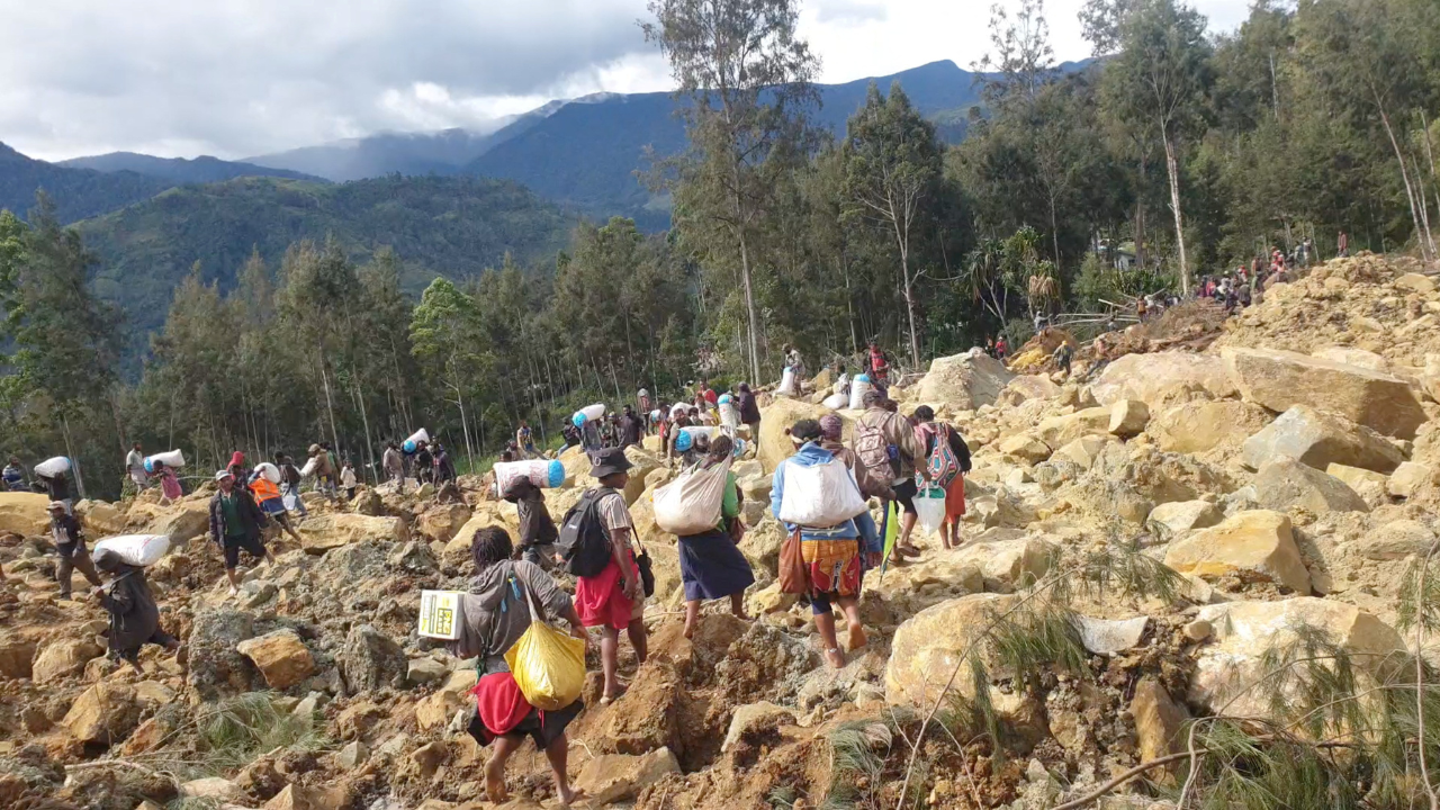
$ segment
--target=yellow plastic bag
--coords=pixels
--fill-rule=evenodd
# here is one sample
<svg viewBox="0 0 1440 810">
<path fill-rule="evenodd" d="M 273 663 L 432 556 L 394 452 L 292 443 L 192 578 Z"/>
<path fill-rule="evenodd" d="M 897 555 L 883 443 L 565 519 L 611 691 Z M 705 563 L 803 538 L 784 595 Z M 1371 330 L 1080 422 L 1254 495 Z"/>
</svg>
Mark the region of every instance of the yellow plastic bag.
<svg viewBox="0 0 1440 810">
<path fill-rule="evenodd" d="M 550 626 L 538 617 L 527 588 L 526 599 L 530 609 L 532 621 L 528 629 L 505 654 L 505 660 L 519 688 L 529 704 L 543 711 L 557 711 L 568 707 L 581 696 L 586 673 L 585 656 L 585 642 Z"/>
</svg>

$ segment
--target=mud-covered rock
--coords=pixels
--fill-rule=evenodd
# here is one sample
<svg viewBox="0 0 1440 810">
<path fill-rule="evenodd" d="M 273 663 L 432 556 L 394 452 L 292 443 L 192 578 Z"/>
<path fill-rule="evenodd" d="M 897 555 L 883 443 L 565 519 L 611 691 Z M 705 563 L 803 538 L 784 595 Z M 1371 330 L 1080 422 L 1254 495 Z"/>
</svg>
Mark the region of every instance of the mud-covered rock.
<svg viewBox="0 0 1440 810">
<path fill-rule="evenodd" d="M 203 700 L 215 700 L 221 697 L 253 690 L 257 671 L 247 658 L 237 651 L 239 643 L 255 635 L 254 619 L 250 614 L 226 608 L 205 609 L 196 614 L 188 642 L 188 683 Z"/>
<path fill-rule="evenodd" d="M 1361 496 L 1339 479 L 1301 463 L 1286 458 L 1264 465 L 1257 474 L 1254 483 L 1257 503 L 1264 508 L 1280 511 L 1302 509 L 1314 514 L 1336 511 L 1369 511 L 1369 506 Z"/>
<path fill-rule="evenodd" d="M 922 378 L 911 398 L 920 403 L 945 404 L 956 410 L 974 410 L 983 405 L 993 405 L 1007 386 L 1016 377 L 1002 363 L 979 349 L 973 349 L 963 354 L 933 359 L 927 374 Z"/>
<path fill-rule="evenodd" d="M 371 691 L 402 685 L 408 668 L 408 661 L 403 651 L 397 643 L 371 625 L 363 624 L 352 628 L 346 638 L 345 643 L 336 660 L 348 690 L 352 693 Z"/>
</svg>

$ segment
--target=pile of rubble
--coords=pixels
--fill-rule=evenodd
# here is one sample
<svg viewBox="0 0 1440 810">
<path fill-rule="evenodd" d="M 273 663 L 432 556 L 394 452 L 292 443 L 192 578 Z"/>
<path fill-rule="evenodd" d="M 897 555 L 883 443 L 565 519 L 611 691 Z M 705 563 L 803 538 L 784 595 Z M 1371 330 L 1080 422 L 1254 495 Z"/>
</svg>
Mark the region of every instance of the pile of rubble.
<svg viewBox="0 0 1440 810">
<path fill-rule="evenodd" d="M 757 571 L 746 624 L 710 605 L 693 640 L 684 638 L 676 541 L 656 527 L 649 495 L 674 474 L 650 444 L 627 451 L 636 466 L 625 496 L 656 569 L 657 590 L 647 609 L 652 657 L 638 668 L 622 644 L 626 695 L 602 707 L 594 659 L 584 712 L 572 727 L 571 775 L 592 804 L 658 808 L 897 806 L 905 790 L 926 807 L 1046 808 L 1075 799 L 1143 764 L 1184 753 L 1189 719 L 1221 715 L 1280 722 L 1264 680 L 1268 653 L 1300 639 L 1321 638 L 1373 679 L 1412 651 L 1397 631 L 1400 582 L 1436 542 L 1440 484 L 1440 337 L 1440 290 L 1404 260 L 1365 256 L 1321 266 L 1303 281 L 1274 288 L 1214 342 L 1121 355 L 1091 376 L 1017 375 L 980 351 L 936 360 L 921 380 L 891 389 L 905 412 L 925 403 L 960 431 L 973 450 L 964 545 L 950 551 L 923 537 L 921 559 L 867 574 L 861 612 L 872 642 L 839 671 L 822 665 L 807 607 L 775 582 L 783 530 L 769 514 L 770 473 L 794 451 L 783 429 L 827 409 L 807 400 L 778 398 L 766 404 L 752 457 L 737 464 L 748 530 L 741 549 Z M 278 564 L 247 571 L 240 596 L 228 596 L 217 555 L 207 540 L 206 492 L 164 507 L 147 495 L 129 504 L 80 503 L 77 509 L 92 537 L 136 530 L 170 535 L 173 551 L 150 572 L 166 628 L 187 642 L 183 659 L 147 651 L 143 678 L 103 658 L 104 615 L 90 602 L 56 602 L 42 497 L 0 493 L 0 805 L 16 807 L 136 809 L 192 799 L 217 807 L 313 810 L 481 807 L 484 753 L 460 726 L 476 670 L 415 633 L 420 590 L 461 588 L 470 572 L 469 539 L 483 525 L 518 526 L 515 511 L 467 479 L 450 492 L 367 490 L 339 509 L 312 499 L 299 543 L 277 541 Z M 1019 672 L 989 634 L 1001 618 L 1047 602 L 1110 559 L 1111 575 L 1123 568 L 1156 579 L 1154 589 L 1076 589 L 1063 603 L 1073 653 Z M 546 760 L 526 747 L 510 764 L 511 808 L 541 807 L 554 800 Z M 1112 807 L 1174 807 L 1151 792 L 1174 770 L 1159 768 L 1115 786 Z M 544 497 L 558 517 L 592 484 L 582 454 L 562 454 L 569 479 Z M 999 734 L 958 734 L 964 712 L 983 703 Z M 849 431 L 859 413 L 839 411 Z"/>
</svg>

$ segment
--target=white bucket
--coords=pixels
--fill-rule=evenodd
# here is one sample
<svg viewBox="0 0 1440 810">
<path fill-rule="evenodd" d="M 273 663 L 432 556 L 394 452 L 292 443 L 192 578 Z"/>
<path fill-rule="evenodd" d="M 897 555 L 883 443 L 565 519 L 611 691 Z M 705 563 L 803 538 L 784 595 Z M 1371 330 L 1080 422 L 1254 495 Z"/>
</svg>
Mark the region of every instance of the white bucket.
<svg viewBox="0 0 1440 810">
<path fill-rule="evenodd" d="M 71 468 L 71 461 L 66 457 L 61 456 L 51 458 L 36 464 L 33 470 L 36 475 L 47 477 L 54 477 L 63 473 L 68 473 Z"/>
<path fill-rule="evenodd" d="M 170 451 L 156 454 L 146 457 L 144 461 L 145 470 L 149 473 L 154 473 L 156 463 L 164 464 L 168 468 L 175 469 L 184 467 L 186 462 L 181 450 L 177 449 Z"/>
</svg>

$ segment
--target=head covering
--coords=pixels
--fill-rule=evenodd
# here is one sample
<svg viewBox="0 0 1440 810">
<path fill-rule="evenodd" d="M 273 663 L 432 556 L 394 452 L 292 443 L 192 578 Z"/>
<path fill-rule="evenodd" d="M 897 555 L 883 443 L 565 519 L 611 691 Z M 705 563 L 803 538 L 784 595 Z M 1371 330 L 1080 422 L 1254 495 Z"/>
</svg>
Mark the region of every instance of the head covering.
<svg viewBox="0 0 1440 810">
<path fill-rule="evenodd" d="M 794 424 L 790 432 L 792 439 L 803 443 L 818 440 L 822 435 L 822 430 L 819 422 L 813 419 L 802 419 Z"/>
<path fill-rule="evenodd" d="M 593 467 L 591 471 L 591 476 L 597 479 L 602 479 L 606 477 L 627 471 L 633 467 L 621 448 L 608 448 L 596 452 L 592 456 Z"/>
<path fill-rule="evenodd" d="M 99 570 L 111 573 L 119 569 L 124 563 L 120 555 L 110 548 L 100 547 L 92 555 L 92 561 L 95 567 Z"/>
<path fill-rule="evenodd" d="M 837 415 L 832 413 L 824 416 L 819 420 L 819 424 L 823 439 L 833 441 L 840 441 L 842 437 L 843 427 L 843 420 Z"/>
<path fill-rule="evenodd" d="M 323 448 L 318 444 L 311 444 L 308 449 L 308 453 L 312 454 L 312 455 L 318 452 Z"/>
<path fill-rule="evenodd" d="M 745 393 L 750 393 L 750 388 L 748 383 L 740 383 L 737 387 L 737 391 Z"/>
<path fill-rule="evenodd" d="M 214 478 L 215 481 L 221 481 L 227 478 L 234 478 L 233 474 L 227 469 L 216 471 Z"/>
<path fill-rule="evenodd" d="M 50 501 L 47 508 L 50 512 L 58 509 L 63 511 L 66 509 L 66 505 L 60 501 Z"/>
<path fill-rule="evenodd" d="M 872 389 L 865 392 L 862 398 L 863 405 L 866 409 L 882 404 L 886 396 L 877 389 Z"/>
</svg>

